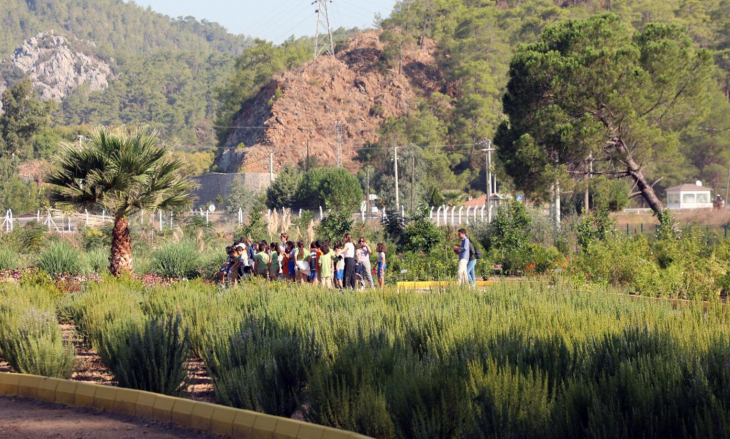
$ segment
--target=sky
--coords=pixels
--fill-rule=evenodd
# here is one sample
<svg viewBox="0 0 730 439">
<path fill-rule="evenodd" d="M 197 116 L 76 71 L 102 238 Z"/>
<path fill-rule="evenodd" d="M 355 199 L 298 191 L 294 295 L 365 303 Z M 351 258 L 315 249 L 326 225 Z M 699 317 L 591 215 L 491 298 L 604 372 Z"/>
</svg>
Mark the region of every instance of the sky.
<svg viewBox="0 0 730 439">
<path fill-rule="evenodd" d="M 185 16 L 192 16 L 200 20 L 204 19 L 217 22 L 227 28 L 228 32 L 262 38 L 279 44 L 292 35 L 297 36 L 314 35 L 316 23 L 316 4 L 312 5 L 312 0 L 187 0 L 136 0 L 135 3 L 145 7 L 149 6 L 156 11 L 172 17 Z M 329 4 L 330 19 L 333 29 L 341 27 L 349 28 L 354 27 L 364 28 L 371 27 L 376 12 L 387 18 L 397 0 L 332 0 Z"/>
</svg>

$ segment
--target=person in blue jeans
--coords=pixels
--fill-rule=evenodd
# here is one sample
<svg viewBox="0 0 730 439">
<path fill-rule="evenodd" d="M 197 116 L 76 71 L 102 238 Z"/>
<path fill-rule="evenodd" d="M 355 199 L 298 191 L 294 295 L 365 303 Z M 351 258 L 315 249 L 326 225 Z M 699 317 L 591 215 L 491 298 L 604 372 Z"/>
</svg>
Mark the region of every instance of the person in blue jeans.
<svg viewBox="0 0 730 439">
<path fill-rule="evenodd" d="M 467 265 L 468 279 L 472 286 L 475 286 L 476 281 L 475 270 L 476 262 L 477 262 L 475 246 L 470 242 L 472 242 L 469 237 L 467 237 L 469 240 L 471 245 L 469 247 L 469 260 Z"/>
</svg>

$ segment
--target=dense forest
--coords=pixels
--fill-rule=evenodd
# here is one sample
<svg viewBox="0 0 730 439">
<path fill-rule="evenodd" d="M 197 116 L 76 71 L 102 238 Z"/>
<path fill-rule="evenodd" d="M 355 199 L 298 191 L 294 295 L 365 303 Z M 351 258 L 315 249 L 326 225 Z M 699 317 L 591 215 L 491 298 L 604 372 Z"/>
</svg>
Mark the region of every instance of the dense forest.
<svg viewBox="0 0 730 439">
<path fill-rule="evenodd" d="M 574 1 L 526 0 L 520 1 L 421 0 L 399 3 L 391 17 L 384 21 L 382 38 L 391 46 L 389 61 L 395 64 L 398 50 L 405 45 L 416 45 L 424 35 L 439 42 L 439 65 L 445 77 L 444 93 L 414 104 L 414 113 L 409 120 L 392 122 L 383 127 L 382 145 L 390 145 L 394 139 L 416 145 L 453 145 L 436 152 L 427 152 L 426 148 L 414 148 L 414 153 L 427 156 L 427 160 L 418 160 L 424 169 L 416 171 L 416 175 L 435 176 L 417 187 L 426 198 L 437 194 L 436 188 L 478 191 L 485 191 L 484 156 L 474 151 L 474 144 L 483 138 L 493 138 L 499 124 L 505 120 L 501 102 L 509 78 L 510 62 L 518 46 L 535 41 L 546 27 L 574 18 L 579 19 L 609 12 L 617 15 L 629 29 L 640 33 L 651 23 L 675 24 L 687 29 L 695 45 L 710 50 L 717 66 L 711 101 L 705 116 L 677 134 L 680 154 L 665 153 L 649 164 L 644 172 L 654 181 L 661 178 L 656 187 L 661 192 L 664 188 L 699 179 L 717 190 L 725 187 L 730 163 L 730 104 L 730 1 L 724 0 L 596 0 Z M 566 189 L 574 189 L 576 200 L 563 208 L 574 209 L 582 199 L 580 182 L 567 182 Z M 601 178 L 591 189 L 615 193 L 616 184 Z M 386 160 L 374 160 L 386 180 L 392 165 Z M 510 179 L 505 178 L 504 168 L 498 164 L 497 171 L 505 189 L 510 189 Z M 442 170 L 444 161 L 450 164 L 453 176 Z M 626 187 L 618 193 L 628 193 L 631 187 Z M 374 150 L 383 156 L 386 150 Z"/>
<path fill-rule="evenodd" d="M 218 24 L 187 17 L 171 18 L 122 0 L 56 0 L 42 1 L 0 0 L 0 59 L 8 58 L 23 41 L 39 33 L 52 31 L 70 40 L 90 43 L 77 45 L 85 52 L 107 62 L 113 67 L 114 77 L 108 89 L 92 91 L 82 85 L 57 106 L 52 117 L 52 126 L 147 124 L 158 130 L 164 138 L 187 150 L 209 149 L 215 145 L 212 124 L 216 103 L 212 92 L 228 76 L 236 55 L 242 54 L 253 42 L 251 38 L 231 34 Z M 9 86 L 23 78 L 15 72 L 0 69 Z"/>
<path fill-rule="evenodd" d="M 121 0 L 0 0 L 0 59 L 8 57 L 22 41 L 39 33 L 52 30 L 94 43 L 100 52 L 107 55 L 116 55 L 119 50 L 130 53 L 150 53 L 160 50 L 179 50 L 196 52 L 217 51 L 237 55 L 242 53 L 249 43 L 248 38 L 231 34 L 219 24 L 206 21 L 199 21 L 192 17 L 171 18 L 141 7 L 132 2 Z"/>
<path fill-rule="evenodd" d="M 379 61 L 382 70 L 397 75 L 400 51 L 416 48 L 428 37 L 438 44 L 438 66 L 444 79 L 441 91 L 410 103 L 410 116 L 383 122 L 379 143 L 364 147 L 359 156 L 364 168 L 369 168 L 369 185 L 385 199 L 394 200 L 392 145 L 402 145 L 401 199 L 409 199 L 413 180 L 416 200 L 436 204 L 461 199 L 468 194 L 477 195 L 486 189 L 481 140 L 495 137 L 498 125 L 506 120 L 501 103 L 509 78 L 510 62 L 518 47 L 535 41 L 546 27 L 572 19 L 581 19 L 605 13 L 616 14 L 627 28 L 638 34 L 651 23 L 675 24 L 686 30 L 697 48 L 709 50 L 715 63 L 713 87 L 705 113 L 701 119 L 677 132 L 676 147 L 679 153 L 660 154 L 643 172 L 656 183 L 658 193 L 670 186 L 699 179 L 717 190 L 725 188 L 730 164 L 730 66 L 730 0 L 595 0 L 573 1 L 529 0 L 411 0 L 397 3 L 392 14 L 380 22 L 385 49 Z M 299 65 L 307 56 L 290 43 L 278 47 L 262 44 L 253 51 L 239 57 L 226 87 L 218 95 L 220 102 L 218 125 L 227 127 L 233 113 L 267 81 L 272 73 Z M 626 206 L 630 183 L 602 178 L 593 179 L 592 196 L 611 197 L 613 206 Z M 576 209 L 583 197 L 580 181 L 565 181 L 563 194 L 576 197 L 563 205 L 565 210 Z M 500 191 L 515 189 L 498 159 L 496 169 Z M 218 129 L 219 141 L 225 140 L 226 130 Z M 367 177 L 364 169 L 360 176 L 364 186 Z"/>
<path fill-rule="evenodd" d="M 401 198 L 436 204 L 483 193 L 486 188 L 482 139 L 494 139 L 499 125 L 509 120 L 502 107 L 510 75 L 510 64 L 519 47 L 537 41 L 544 29 L 571 19 L 582 19 L 605 13 L 615 14 L 629 31 L 638 35 L 652 23 L 674 24 L 685 30 L 696 49 L 706 49 L 713 59 L 712 89 L 698 113 L 702 116 L 672 133 L 666 152 L 649 161 L 643 171 L 660 195 L 669 186 L 699 179 L 724 195 L 730 162 L 730 0 L 570 0 L 413 0 L 398 2 L 389 17 L 376 19 L 384 49 L 375 67 L 387 75 L 398 75 L 401 51 L 417 49 L 428 37 L 437 43 L 437 64 L 442 80 L 441 90 L 409 102 L 408 117 L 385 120 L 380 129 L 380 140 L 363 148 L 358 157 L 362 167 L 359 180 L 386 199 L 394 199 L 392 145 L 401 145 Z M 93 124 L 151 124 L 166 139 L 191 156 L 193 172 L 200 172 L 210 165 L 210 149 L 226 141 L 235 113 L 275 74 L 302 66 L 311 56 L 311 38 L 290 39 L 280 45 L 229 34 L 221 26 L 189 17 L 171 18 L 122 0 L 62 0 L 34 1 L 0 0 L 0 58 L 8 56 L 26 38 L 47 30 L 89 41 L 94 55 L 111 63 L 114 77 L 106 91 L 92 91 L 82 86 L 49 110 L 49 119 L 38 137 L 25 143 L 26 159 L 50 157 L 59 139 L 74 140 Z M 592 200 L 611 198 L 612 207 L 627 205 L 631 183 L 598 177 L 591 181 Z M 580 178 L 562 182 L 565 209 L 579 209 L 584 188 Z M 522 190 L 508 174 L 502 162 L 495 156 L 499 191 Z M 334 36 L 341 42 L 357 30 L 339 29 Z"/>
</svg>

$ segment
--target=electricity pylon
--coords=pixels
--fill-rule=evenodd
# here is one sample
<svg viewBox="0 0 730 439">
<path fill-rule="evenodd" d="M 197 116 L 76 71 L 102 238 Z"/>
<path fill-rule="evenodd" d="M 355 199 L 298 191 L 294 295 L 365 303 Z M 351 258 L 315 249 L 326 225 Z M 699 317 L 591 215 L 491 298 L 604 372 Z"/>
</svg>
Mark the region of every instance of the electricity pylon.
<svg viewBox="0 0 730 439">
<path fill-rule="evenodd" d="M 334 46 L 327 4 L 331 2 L 331 0 L 314 0 L 311 5 L 317 5 L 316 14 L 317 12 L 317 21 L 315 34 L 313 59 L 316 59 L 319 55 L 324 54 L 334 55 Z"/>
</svg>

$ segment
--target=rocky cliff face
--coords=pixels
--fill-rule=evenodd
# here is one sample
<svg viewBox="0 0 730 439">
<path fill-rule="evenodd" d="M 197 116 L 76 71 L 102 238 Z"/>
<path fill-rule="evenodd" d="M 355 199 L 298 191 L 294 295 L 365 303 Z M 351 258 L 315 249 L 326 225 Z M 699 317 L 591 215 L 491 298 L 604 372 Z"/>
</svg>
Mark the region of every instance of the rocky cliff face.
<svg viewBox="0 0 730 439">
<path fill-rule="evenodd" d="M 17 49 L 9 60 L 0 61 L 4 67 L 14 69 L 30 79 L 42 99 L 51 99 L 59 101 L 80 85 L 85 84 L 92 90 L 100 90 L 108 87 L 108 82 L 112 75 L 112 69 L 108 63 L 75 49 L 73 43 L 81 45 L 89 43 L 72 42 L 61 36 L 56 35 L 51 32 L 40 34 L 24 42 L 22 46 Z M 0 93 L 9 85 L 0 78 Z"/>
<path fill-rule="evenodd" d="M 363 33 L 349 41 L 335 57 L 323 56 L 297 70 L 288 72 L 274 78 L 256 97 L 245 103 L 235 120 L 235 126 L 224 147 L 219 149 L 215 164 L 224 172 L 268 172 L 270 152 L 275 154 L 275 173 L 286 163 L 295 164 L 306 157 L 308 143 L 309 154 L 318 158 L 322 165 L 336 164 L 338 151 L 337 124 L 341 126 L 342 164 L 353 172 L 358 164 L 352 160 L 361 146 L 377 141 L 380 126 L 385 118 L 405 115 L 416 96 L 429 94 L 442 87 L 442 79 L 434 61 L 435 45 L 428 40 L 423 47 L 404 54 L 402 73 L 380 69 L 377 63 L 384 49 L 376 31 Z"/>
</svg>

